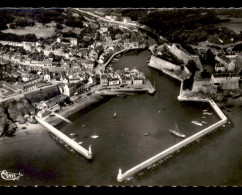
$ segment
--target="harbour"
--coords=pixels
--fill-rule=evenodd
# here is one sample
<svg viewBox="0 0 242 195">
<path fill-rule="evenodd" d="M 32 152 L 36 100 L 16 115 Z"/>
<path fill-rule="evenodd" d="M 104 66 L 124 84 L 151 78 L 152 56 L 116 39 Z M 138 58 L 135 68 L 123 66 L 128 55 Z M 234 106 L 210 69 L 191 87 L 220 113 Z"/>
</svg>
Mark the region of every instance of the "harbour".
<svg viewBox="0 0 242 195">
<path fill-rule="evenodd" d="M 170 147 L 182 140 L 171 135 L 168 129 L 174 127 L 175 120 L 187 136 L 189 136 L 202 129 L 198 126 L 191 124 L 191 120 L 200 120 L 203 116 L 203 110 L 210 106 L 205 102 L 201 104 L 193 103 L 181 103 L 176 100 L 179 94 L 180 82 L 172 79 L 166 76 L 160 76 L 157 71 L 147 68 L 147 60 L 150 54 L 147 50 L 133 55 L 122 55 L 118 63 L 115 63 L 115 68 L 128 67 L 126 66 L 135 67 L 146 74 L 151 83 L 155 83 L 156 93 L 152 96 L 145 94 L 130 96 L 124 99 L 115 97 L 93 109 L 90 109 L 84 112 L 80 111 L 68 118 L 73 124 L 64 122 L 57 125 L 55 127 L 68 136 L 72 131 L 77 135 L 76 142 L 83 142 L 82 145 L 85 149 L 91 144 L 95 159 L 90 163 L 84 161 L 58 146 L 52 138 L 44 131 L 36 135 L 32 133 L 28 135 L 24 138 L 20 135 L 15 138 L 19 144 L 17 153 L 13 157 L 19 159 L 17 164 L 7 156 L 7 152 L 11 151 L 11 146 L 8 150 L 1 142 L 1 154 L 9 163 L 8 165 L 0 163 L 1 166 L 8 167 L 16 167 L 20 166 L 26 177 L 21 180 L 20 184 L 24 185 L 34 183 L 40 185 L 50 184 L 67 185 L 121 185 L 116 179 L 118 169 L 127 170 L 132 167 L 165 149 Z M 223 179 L 228 172 L 227 163 L 231 163 L 235 162 L 232 157 L 230 162 L 225 162 L 222 160 L 224 155 L 240 155 L 240 148 L 234 146 L 232 141 L 236 139 L 240 131 L 231 131 L 225 127 L 222 131 L 208 137 L 201 142 L 195 144 L 169 159 L 166 163 L 150 169 L 143 174 L 134 176 L 132 180 L 122 183 L 122 185 L 185 185 L 187 182 L 193 185 L 204 184 L 223 184 Z M 208 122 L 208 126 L 219 120 L 216 114 L 211 115 L 207 115 L 206 122 Z M 239 119 L 235 120 L 235 129 L 239 127 Z M 99 137 L 97 140 L 91 138 L 96 132 Z M 238 183 L 241 176 L 238 173 L 232 178 L 236 177 Z M 217 152 L 209 150 L 210 147 L 217 147 Z M 227 177 L 227 182 L 237 183 L 237 182 Z M 33 174 L 38 166 L 38 176 Z M 59 163 L 60 160 L 69 159 L 64 163 Z M 232 169 L 239 171 L 240 167 L 236 166 Z M 114 120 L 113 115 L 116 110 L 117 116 Z M 49 177 L 43 177 L 49 170 Z M 234 108 L 236 113 L 240 112 L 238 108 Z M 235 150 L 233 154 L 230 153 L 232 147 Z M 206 169 L 198 168 L 206 165 Z M 221 173 L 220 168 L 226 170 Z M 211 171 L 216 173 L 211 176 Z M 42 147 L 44 140 L 45 148 Z M 195 175 L 194 169 L 198 170 Z M 200 178 L 196 177 L 199 172 Z M 232 137 L 231 141 L 227 136 Z M 185 178 L 181 175 L 188 175 Z M 148 132 L 148 136 L 143 135 Z M 28 144 L 31 139 L 32 144 Z M 26 166 L 31 163 L 31 167 Z M 181 172 L 176 172 L 178 168 Z M 17 146 L 14 143 L 12 147 Z M 28 153 L 24 152 L 28 149 Z M 18 153 L 19 157 L 15 157 Z M 98 173 L 99 177 L 95 177 Z"/>
</svg>

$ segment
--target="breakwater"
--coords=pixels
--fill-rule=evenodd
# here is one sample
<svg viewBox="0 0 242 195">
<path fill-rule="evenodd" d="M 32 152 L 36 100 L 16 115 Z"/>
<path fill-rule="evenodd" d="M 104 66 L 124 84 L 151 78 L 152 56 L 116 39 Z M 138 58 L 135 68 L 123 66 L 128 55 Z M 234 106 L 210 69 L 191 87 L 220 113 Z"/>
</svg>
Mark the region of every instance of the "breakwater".
<svg viewBox="0 0 242 195">
<path fill-rule="evenodd" d="M 213 100 L 209 99 L 204 99 L 196 97 L 187 97 L 183 96 L 183 92 L 182 87 L 183 89 L 183 82 L 181 78 L 175 77 L 177 79 L 181 81 L 180 92 L 179 96 L 178 97 L 178 101 L 187 101 L 204 102 L 208 102 L 214 110 L 221 120 L 210 126 L 189 137 L 167 149 L 152 157 L 145 161 L 130 169 L 123 173 L 121 169 L 120 168 L 117 177 L 117 182 L 121 182 L 131 177 L 137 173 L 148 167 L 153 164 L 167 157 L 175 152 L 180 150 L 181 149 L 204 136 L 210 133 L 214 130 L 223 125 L 227 123 L 227 118 L 219 108 L 215 102 Z M 172 73 L 173 77 L 174 79 L 174 75 Z M 171 76 L 170 74 L 167 75 Z"/>
<path fill-rule="evenodd" d="M 88 150 L 87 150 L 81 146 L 73 140 L 68 137 L 57 129 L 46 122 L 42 119 L 36 116 L 35 117 L 35 118 L 38 122 L 44 126 L 53 134 L 61 140 L 67 144 L 71 147 L 76 151 L 88 159 L 92 159 L 92 153 L 90 145 Z"/>
</svg>

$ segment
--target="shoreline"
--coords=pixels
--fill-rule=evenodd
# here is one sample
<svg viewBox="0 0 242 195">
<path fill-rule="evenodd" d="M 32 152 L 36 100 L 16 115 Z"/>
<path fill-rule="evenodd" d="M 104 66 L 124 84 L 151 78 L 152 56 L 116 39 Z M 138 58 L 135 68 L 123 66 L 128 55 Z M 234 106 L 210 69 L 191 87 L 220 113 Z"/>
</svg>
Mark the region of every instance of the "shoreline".
<svg viewBox="0 0 242 195">
<path fill-rule="evenodd" d="M 94 104 L 98 103 L 104 99 L 104 97 L 100 95 L 92 95 L 86 98 L 78 99 L 79 101 L 73 103 L 73 104 L 66 107 L 64 107 L 57 113 L 60 115 L 66 118 L 67 118 L 82 110 L 86 109 Z M 15 138 L 13 137 L 17 135 L 26 132 L 40 132 L 45 130 L 49 131 L 45 127 L 38 123 L 36 124 L 32 124 L 28 122 L 27 122 L 23 124 L 15 123 L 17 126 L 17 128 L 15 134 L 11 137 L 5 136 L 0 138 L 0 140 L 11 138 Z M 55 126 L 61 123 L 62 122 L 66 122 L 56 116 L 50 117 L 52 116 L 47 116 L 44 120 L 53 126 Z"/>
</svg>

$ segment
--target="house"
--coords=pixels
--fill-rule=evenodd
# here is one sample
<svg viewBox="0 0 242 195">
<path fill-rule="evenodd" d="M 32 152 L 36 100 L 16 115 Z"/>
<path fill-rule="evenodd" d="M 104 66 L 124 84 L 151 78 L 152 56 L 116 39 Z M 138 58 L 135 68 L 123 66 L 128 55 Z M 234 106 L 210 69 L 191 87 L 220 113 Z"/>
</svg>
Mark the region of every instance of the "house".
<svg viewBox="0 0 242 195">
<path fill-rule="evenodd" d="M 119 79 L 117 78 L 111 78 L 109 81 L 109 85 L 111 86 L 115 85 L 119 85 L 120 83 Z"/>
<path fill-rule="evenodd" d="M 59 104 L 65 100 L 67 96 L 62 94 L 59 95 L 54 97 L 44 102 L 43 105 L 45 105 L 47 109 L 48 108 L 50 110 L 55 111 L 60 109 L 60 105 Z"/>
<path fill-rule="evenodd" d="M 108 76 L 104 74 L 103 73 L 100 77 L 101 86 L 102 85 L 108 85 Z"/>
<path fill-rule="evenodd" d="M 143 79 L 139 77 L 133 77 L 132 80 L 133 80 L 133 84 L 136 85 L 142 85 L 143 83 Z"/>
<path fill-rule="evenodd" d="M 216 73 L 212 75 L 211 79 L 214 85 L 216 85 L 222 89 L 239 89 L 239 85 L 240 77 L 239 75 L 234 73 L 230 73 L 226 72 L 227 73 Z"/>
<path fill-rule="evenodd" d="M 132 84 L 132 80 L 128 77 L 124 76 L 122 77 L 121 78 L 122 82 L 121 83 L 125 85 L 131 85 Z"/>
<path fill-rule="evenodd" d="M 58 85 L 58 87 L 61 93 L 69 97 L 71 97 L 78 93 L 78 84 L 76 83 L 66 83 L 63 85 L 64 84 Z"/>
<path fill-rule="evenodd" d="M 98 54 L 95 50 L 91 50 L 89 54 L 89 57 L 94 59 L 95 60 L 99 59 L 98 58 Z"/>
<path fill-rule="evenodd" d="M 77 38 L 71 38 L 73 37 L 69 38 L 65 38 L 68 39 L 70 41 L 70 45 L 71 47 L 76 46 L 77 46 L 78 42 L 77 43 Z"/>
<path fill-rule="evenodd" d="M 24 84 L 23 89 L 24 92 L 32 91 L 37 89 L 37 87 L 36 83 L 32 83 L 34 84 Z"/>
<path fill-rule="evenodd" d="M 131 18 L 129 17 L 123 17 L 123 21 L 121 22 L 126 23 L 130 23 L 131 22 Z"/>
<path fill-rule="evenodd" d="M 88 60 L 81 60 L 81 65 L 87 69 L 91 69 L 91 71 L 94 67 L 95 62 Z"/>
<path fill-rule="evenodd" d="M 217 72 L 221 71 L 219 72 L 225 72 L 226 70 L 226 68 L 224 64 L 217 63 L 215 66 L 215 71 Z"/>
<path fill-rule="evenodd" d="M 23 41 L 22 44 L 23 44 L 23 48 L 28 51 L 31 51 L 33 47 L 37 46 L 36 45 L 36 42 L 27 42 Z"/>
<path fill-rule="evenodd" d="M 227 71 L 229 72 L 233 72 L 235 69 L 235 65 L 234 61 L 233 61 L 225 56 L 221 54 L 217 55 L 216 54 L 215 58 L 217 61 L 225 66 Z"/>
</svg>

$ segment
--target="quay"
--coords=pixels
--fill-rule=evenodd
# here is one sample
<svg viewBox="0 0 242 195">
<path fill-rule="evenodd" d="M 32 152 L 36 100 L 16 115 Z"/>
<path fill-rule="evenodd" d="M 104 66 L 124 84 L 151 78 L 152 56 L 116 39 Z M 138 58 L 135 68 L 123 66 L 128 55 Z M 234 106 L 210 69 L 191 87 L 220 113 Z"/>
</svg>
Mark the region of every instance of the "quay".
<svg viewBox="0 0 242 195">
<path fill-rule="evenodd" d="M 35 117 L 35 118 L 38 122 L 44 126 L 53 134 L 61 140 L 71 147 L 76 151 L 82 155 L 86 158 L 88 159 L 92 159 L 93 155 L 92 154 L 91 147 L 90 145 L 88 150 L 87 150 L 78 144 L 78 143 L 71 139 L 67 136 L 51 125 L 42 119 L 36 116 Z"/>
<path fill-rule="evenodd" d="M 119 86 L 110 86 L 104 87 L 96 91 L 95 90 L 95 94 L 102 95 L 127 95 L 137 93 L 146 93 L 153 94 L 155 93 L 155 89 L 152 85 L 149 80 L 146 79 L 144 84 L 140 85 L 130 86 L 121 87 Z"/>
<path fill-rule="evenodd" d="M 204 129 L 193 135 L 172 146 L 158 154 L 132 168 L 123 173 L 121 169 L 119 169 L 119 172 L 117 176 L 117 182 L 121 182 L 131 177 L 137 173 L 148 167 L 153 164 L 165 158 L 184 147 L 188 145 L 206 135 L 210 133 L 214 130 L 223 125 L 227 123 L 227 118 L 219 108 L 215 102 L 213 100 L 209 99 L 204 99 L 196 97 L 187 97 L 183 96 L 183 92 L 182 88 L 183 88 L 183 80 L 175 77 L 177 79 L 181 81 L 180 92 L 179 96 L 178 97 L 178 101 L 189 101 L 204 102 L 208 102 L 214 110 L 221 120 Z M 171 76 L 170 74 L 167 75 Z"/>
</svg>

